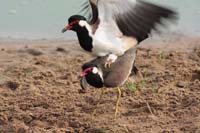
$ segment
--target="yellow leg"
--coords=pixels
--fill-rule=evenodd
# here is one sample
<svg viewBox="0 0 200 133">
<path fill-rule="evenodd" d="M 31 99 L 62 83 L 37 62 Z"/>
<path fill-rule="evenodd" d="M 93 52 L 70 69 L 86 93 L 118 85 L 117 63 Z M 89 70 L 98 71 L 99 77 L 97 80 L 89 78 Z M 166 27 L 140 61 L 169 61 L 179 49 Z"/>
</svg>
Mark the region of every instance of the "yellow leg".
<svg viewBox="0 0 200 133">
<path fill-rule="evenodd" d="M 103 88 L 101 90 L 101 94 L 97 103 L 94 110 L 93 111 L 92 115 L 93 117 L 96 113 L 96 111 L 99 105 L 102 98 L 105 93 L 105 90 L 107 89 Z"/>
<path fill-rule="evenodd" d="M 119 108 L 118 110 L 119 106 L 118 108 L 119 104 L 119 103 L 121 95 L 121 91 L 119 87 L 117 87 L 118 93 L 117 100 L 115 108 L 115 115 L 114 119 L 116 120 L 118 112 Z"/>
</svg>

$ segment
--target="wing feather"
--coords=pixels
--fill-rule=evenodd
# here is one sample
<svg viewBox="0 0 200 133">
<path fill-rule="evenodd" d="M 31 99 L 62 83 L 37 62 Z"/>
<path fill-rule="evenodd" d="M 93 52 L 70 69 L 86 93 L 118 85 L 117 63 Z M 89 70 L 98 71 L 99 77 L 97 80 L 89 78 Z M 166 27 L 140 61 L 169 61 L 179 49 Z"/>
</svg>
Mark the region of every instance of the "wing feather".
<svg viewBox="0 0 200 133">
<path fill-rule="evenodd" d="M 100 21 L 99 27 L 101 30 L 101 26 L 104 26 L 104 29 L 108 29 L 109 30 L 106 34 L 118 33 L 115 35 L 119 35 L 122 34 L 128 36 L 134 37 L 135 38 L 140 42 L 147 38 L 150 34 L 152 30 L 159 31 L 157 25 L 160 25 L 165 26 L 165 22 L 164 19 L 173 20 L 177 19 L 178 14 L 174 11 L 168 8 L 160 6 L 140 0 L 96 0 L 96 2 L 93 1 L 95 0 L 88 0 L 87 8 L 91 8 L 92 9 L 90 22 L 91 24 L 95 24 L 99 19 Z M 113 24 L 113 22 L 115 23 L 117 24 Z"/>
<path fill-rule="evenodd" d="M 143 41 L 144 39 L 148 38 L 148 37 L 152 30 L 158 31 L 159 30 L 157 26 L 159 24 L 164 26 L 165 24 L 163 18 L 170 20 L 173 20 L 177 18 L 177 13 L 172 10 L 165 7 L 160 6 L 139 0 L 106 0 L 108 1 L 103 0 L 99 0 L 98 3 L 99 12 L 100 12 L 99 16 L 100 20 L 108 22 L 111 21 L 109 18 L 115 20 L 119 29 L 124 35 L 129 36 L 135 37 L 138 41 L 139 42 Z"/>
<path fill-rule="evenodd" d="M 81 11 L 85 13 L 85 14 L 89 16 L 87 18 L 88 20 L 88 21 L 91 25 L 96 23 L 98 19 L 98 11 L 96 3 L 96 0 L 88 0 L 84 3 L 83 3 Z"/>
</svg>

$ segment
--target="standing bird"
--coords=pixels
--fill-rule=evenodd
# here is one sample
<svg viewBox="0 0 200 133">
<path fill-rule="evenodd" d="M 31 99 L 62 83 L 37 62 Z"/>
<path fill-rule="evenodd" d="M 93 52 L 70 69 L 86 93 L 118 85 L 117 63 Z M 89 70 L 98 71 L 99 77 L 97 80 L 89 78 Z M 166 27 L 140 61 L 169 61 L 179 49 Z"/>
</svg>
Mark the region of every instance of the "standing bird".
<svg viewBox="0 0 200 133">
<path fill-rule="evenodd" d="M 100 97 L 100 100 L 103 94 L 103 89 L 104 87 L 108 88 L 112 88 L 116 87 L 118 90 L 118 96 L 116 104 L 115 113 L 115 118 L 116 118 L 118 110 L 118 106 L 120 97 L 121 95 L 121 91 L 119 87 L 123 85 L 126 81 L 131 73 L 134 63 L 135 60 L 136 48 L 131 48 L 123 55 L 118 58 L 109 68 L 105 68 L 104 65 L 105 61 L 107 58 L 107 56 L 101 57 L 99 57 L 93 60 L 86 63 L 82 66 L 82 72 L 80 76 L 81 78 L 80 82 L 82 89 L 85 89 L 87 87 L 87 83 L 96 88 L 102 88 L 102 93 Z"/>
<path fill-rule="evenodd" d="M 140 0 L 88 0 L 84 3 L 82 11 L 89 12 L 90 19 L 86 19 L 84 16 L 76 15 L 71 16 L 68 20 L 68 24 L 62 31 L 63 33 L 68 30 L 76 31 L 80 45 L 83 49 L 90 52 L 95 55 L 99 57 L 109 55 L 104 65 L 108 65 L 114 62 L 117 58 L 117 57 L 122 55 L 129 49 L 135 46 L 148 37 L 152 30 L 158 31 L 157 24 L 165 26 L 163 19 L 173 20 L 177 18 L 177 13 L 169 9 L 153 4 Z"/>
</svg>

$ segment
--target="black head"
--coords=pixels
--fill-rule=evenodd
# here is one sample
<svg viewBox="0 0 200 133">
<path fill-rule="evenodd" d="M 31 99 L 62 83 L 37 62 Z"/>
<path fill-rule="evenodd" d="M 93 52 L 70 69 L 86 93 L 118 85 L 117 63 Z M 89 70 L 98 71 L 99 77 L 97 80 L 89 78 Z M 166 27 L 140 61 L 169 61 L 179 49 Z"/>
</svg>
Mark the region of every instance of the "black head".
<svg viewBox="0 0 200 133">
<path fill-rule="evenodd" d="M 68 25 L 64 27 L 62 31 L 63 33 L 67 31 L 68 30 L 78 31 L 82 29 L 82 28 L 84 28 L 79 25 L 79 21 L 83 20 L 86 21 L 86 18 L 82 16 L 78 15 L 75 15 L 71 16 L 68 20 Z"/>
<path fill-rule="evenodd" d="M 102 72 L 98 67 L 97 65 L 93 64 L 86 64 L 82 66 L 82 72 L 80 76 L 81 77 L 83 78 L 84 76 L 86 80 L 88 84 L 89 84 L 94 87 L 98 88 L 102 88 L 103 86 L 103 76 Z"/>
</svg>

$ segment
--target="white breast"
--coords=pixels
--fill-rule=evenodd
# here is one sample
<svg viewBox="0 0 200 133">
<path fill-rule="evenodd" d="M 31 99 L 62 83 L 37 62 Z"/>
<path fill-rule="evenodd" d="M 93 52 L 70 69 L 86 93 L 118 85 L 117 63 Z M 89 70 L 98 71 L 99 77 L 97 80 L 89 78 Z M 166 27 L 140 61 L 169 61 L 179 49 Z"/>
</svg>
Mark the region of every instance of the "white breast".
<svg viewBox="0 0 200 133">
<path fill-rule="evenodd" d="M 81 26 L 86 26 L 89 32 L 89 34 L 93 39 L 93 45 L 92 54 L 96 55 L 97 56 L 104 56 L 112 53 L 118 56 L 123 55 L 125 51 L 126 51 L 130 48 L 136 45 L 137 43 L 136 39 L 135 39 L 131 37 L 127 37 L 123 36 L 121 32 L 117 29 L 113 30 L 113 26 L 116 27 L 116 25 L 114 22 L 106 23 L 101 22 L 96 31 L 93 35 L 92 31 L 92 27 L 88 24 L 85 22 L 80 22 Z"/>
<path fill-rule="evenodd" d="M 99 26 L 95 33 L 92 37 L 93 37 L 93 53 L 99 56 L 104 56 L 110 53 L 112 53 L 118 55 L 122 55 L 124 52 L 123 47 L 123 43 L 120 37 L 121 35 L 118 34 L 118 35 L 114 33 L 111 32 L 113 31 L 108 31 L 110 30 L 106 28 L 109 26 Z"/>
</svg>

